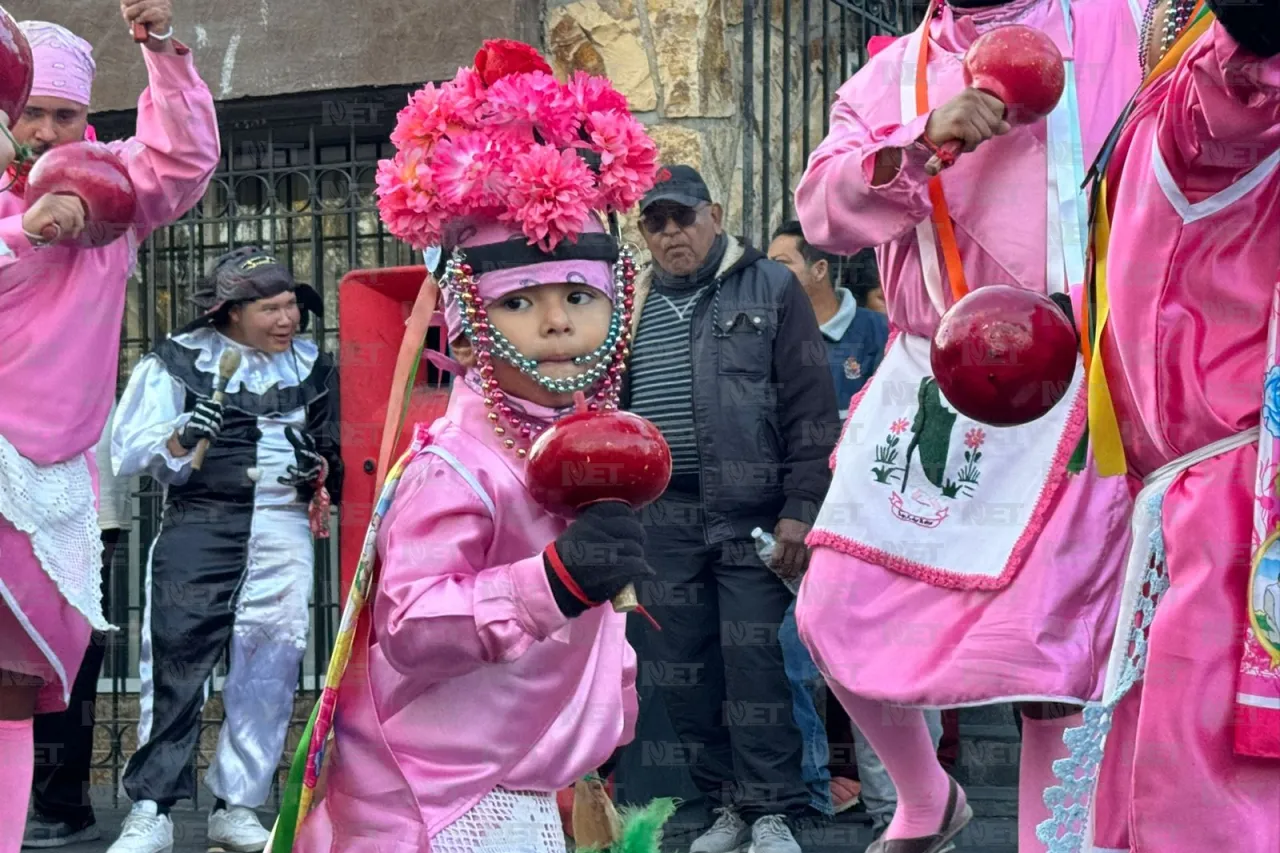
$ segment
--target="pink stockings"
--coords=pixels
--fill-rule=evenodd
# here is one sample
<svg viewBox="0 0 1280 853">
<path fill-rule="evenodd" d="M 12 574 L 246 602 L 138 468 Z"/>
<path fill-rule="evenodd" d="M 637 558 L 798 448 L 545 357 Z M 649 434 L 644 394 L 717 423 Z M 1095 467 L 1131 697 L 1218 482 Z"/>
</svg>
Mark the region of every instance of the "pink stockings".
<svg viewBox="0 0 1280 853">
<path fill-rule="evenodd" d="M 34 760 L 33 721 L 29 718 L 21 721 L 0 720 L 0 776 L 9 794 L 0 797 L 0 853 L 19 853 L 24 832 L 29 794 L 32 784 Z"/>
<path fill-rule="evenodd" d="M 830 684 L 838 699 L 884 765 L 899 792 L 897 809 L 884 837 L 890 839 L 928 836 L 939 831 L 947 804 L 950 788 L 950 779 L 941 766 L 924 717 L 920 710 L 897 707 L 852 695 L 835 684 Z M 963 809 L 965 801 L 961 790 L 956 809 Z"/>
</svg>

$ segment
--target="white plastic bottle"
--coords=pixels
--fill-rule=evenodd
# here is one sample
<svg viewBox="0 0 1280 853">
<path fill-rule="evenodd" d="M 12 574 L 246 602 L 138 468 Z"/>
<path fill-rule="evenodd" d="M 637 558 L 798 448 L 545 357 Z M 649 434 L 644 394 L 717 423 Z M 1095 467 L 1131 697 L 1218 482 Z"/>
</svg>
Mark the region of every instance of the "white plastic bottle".
<svg viewBox="0 0 1280 853">
<path fill-rule="evenodd" d="M 777 544 L 773 535 L 758 527 L 753 530 L 751 535 L 755 541 L 756 550 L 760 560 L 769 567 Z M 800 578 L 789 580 L 782 581 L 793 594 L 798 594 Z"/>
</svg>

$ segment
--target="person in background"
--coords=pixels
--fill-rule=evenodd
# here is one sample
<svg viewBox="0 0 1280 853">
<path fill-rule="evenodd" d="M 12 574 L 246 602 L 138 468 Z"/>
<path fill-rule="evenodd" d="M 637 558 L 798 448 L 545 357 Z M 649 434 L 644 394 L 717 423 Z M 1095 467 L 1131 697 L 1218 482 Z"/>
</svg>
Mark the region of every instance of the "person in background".
<svg viewBox="0 0 1280 853">
<path fill-rule="evenodd" d="M 150 550 L 141 641 L 141 707 L 138 748 L 126 765 L 121 785 L 134 804 L 110 853 L 169 853 L 174 839 L 169 807 L 196 794 L 195 755 L 200 717 L 216 665 L 229 653 L 229 667 L 222 693 L 225 717 L 204 783 L 215 797 L 207 828 L 209 843 L 242 853 L 264 849 L 269 835 L 254 812 L 268 800 L 284 746 L 309 627 L 309 602 L 314 574 L 314 537 L 325 536 L 330 503 L 340 503 L 342 468 L 338 444 L 338 379 L 333 357 L 305 336 L 310 316 L 324 312 L 320 296 L 262 248 L 245 245 L 212 261 L 190 297 L 202 312 L 194 321 L 157 345 L 133 370 L 114 419 L 112 457 L 118 473 L 150 476 L 165 486 L 163 525 Z M 225 399 L 214 400 L 222 357 L 229 352 L 239 353 L 239 367 L 225 384 Z M 202 442 L 208 442 L 203 464 L 196 464 Z"/>
<path fill-rule="evenodd" d="M 769 248 L 769 257 L 791 269 L 810 299 L 826 345 L 827 354 L 842 419 L 847 412 L 850 401 L 873 375 L 887 344 L 889 330 L 886 315 L 866 308 L 869 295 L 880 292 L 877 280 L 873 289 L 863 288 L 861 304 L 850 288 L 835 285 L 832 277 L 853 272 L 843 260 L 808 244 L 798 221 L 785 222 L 775 233 Z M 795 698 L 795 717 L 805 737 L 805 779 L 823 809 L 838 814 L 856 805 L 860 796 L 878 834 L 887 827 L 897 803 L 896 791 L 882 763 L 854 725 L 854 745 L 859 781 L 832 776 L 828 768 L 829 747 L 823 719 L 817 710 L 825 705 L 826 684 L 796 630 L 794 600 L 783 622 L 780 637 Z M 936 747 L 942 730 L 939 711 L 926 711 L 925 716 Z"/>
<path fill-rule="evenodd" d="M 792 832 L 796 819 L 814 813 L 802 769 L 802 736 L 790 712 L 760 719 L 759 708 L 791 708 L 791 690 L 776 632 L 795 597 L 756 555 L 751 533 L 757 527 L 772 531 L 777 540 L 772 569 L 784 578 L 798 578 L 808 560 L 804 539 L 831 480 L 827 462 L 838 428 L 835 398 L 813 309 L 795 277 L 785 268 L 723 232 L 721 211 L 698 172 L 689 166 L 671 166 L 641 202 L 641 227 L 654 264 L 636 280 L 635 331 L 622 406 L 658 424 L 672 448 L 674 474 L 666 496 L 642 512 L 648 534 L 646 553 L 661 600 L 644 601 L 663 628 L 648 637 L 657 669 L 695 673 L 659 691 L 678 738 L 692 756 L 692 781 L 720 816 L 691 846 L 691 853 L 730 853 L 749 843 L 754 853 L 800 853 Z"/>
<path fill-rule="evenodd" d="M 107 635 L 95 631 L 72 687 L 70 702 L 64 711 L 36 716 L 34 722 L 35 766 L 32 790 L 33 814 L 28 818 L 23 843 L 24 848 L 56 848 L 101 837 L 89 796 L 98 681 L 107 643 Z M 98 522 L 102 541 L 102 593 L 105 611 L 111 584 L 110 572 L 117 545 L 130 528 L 132 514 L 128 478 L 115 476 L 110 457 L 111 423 L 110 418 L 95 450 L 99 488 Z"/>
<path fill-rule="evenodd" d="M 888 320 L 884 313 L 863 309 L 870 293 L 864 290 L 861 306 L 853 291 L 837 284 L 843 270 L 841 259 L 807 243 L 799 221 L 789 221 L 777 230 L 769 248 L 769 257 L 789 268 L 796 276 L 812 304 L 826 347 L 826 353 L 835 385 L 837 404 L 842 418 L 847 412 L 850 400 L 863 386 L 875 371 L 883 355 L 889 334 Z"/>
</svg>

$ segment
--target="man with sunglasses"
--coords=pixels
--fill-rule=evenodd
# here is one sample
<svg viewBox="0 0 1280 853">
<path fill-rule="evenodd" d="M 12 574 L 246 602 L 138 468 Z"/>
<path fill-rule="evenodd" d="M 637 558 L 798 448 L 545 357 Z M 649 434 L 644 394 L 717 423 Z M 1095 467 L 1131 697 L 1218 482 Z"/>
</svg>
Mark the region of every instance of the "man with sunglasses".
<svg viewBox="0 0 1280 853">
<path fill-rule="evenodd" d="M 839 422 L 825 347 L 811 304 L 792 272 L 723 232 L 721 208 L 696 170 L 686 165 L 662 170 L 657 186 L 642 200 L 641 228 L 654 262 L 637 280 L 632 352 L 623 404 L 659 425 L 672 449 L 674 474 L 667 494 L 644 512 L 648 560 L 658 575 L 643 597 L 663 631 L 644 633 L 641 651 L 663 683 L 656 684 L 677 735 L 690 757 L 693 783 L 720 816 L 691 846 L 690 853 L 727 853 L 749 843 L 754 853 L 799 853 L 792 831 L 795 819 L 814 814 L 802 772 L 802 738 L 795 721 L 778 631 L 793 597 L 780 578 L 799 579 L 809 558 L 803 541 L 829 486 L 828 460 Z M 770 530 L 778 541 L 769 570 L 755 553 L 752 530 Z"/>
</svg>

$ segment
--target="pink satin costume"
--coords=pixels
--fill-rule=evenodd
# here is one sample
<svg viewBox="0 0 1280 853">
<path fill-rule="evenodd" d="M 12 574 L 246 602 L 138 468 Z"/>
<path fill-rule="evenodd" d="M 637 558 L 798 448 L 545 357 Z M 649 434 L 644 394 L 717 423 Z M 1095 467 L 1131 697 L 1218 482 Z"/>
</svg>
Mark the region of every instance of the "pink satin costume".
<svg viewBox="0 0 1280 853">
<path fill-rule="evenodd" d="M 430 850 L 430 839 L 499 787 L 514 791 L 554 792 L 572 784 L 633 738 L 637 707 L 635 654 L 625 640 L 625 617 L 605 605 L 569 621 L 556 607 L 540 553 L 564 528 L 564 523 L 535 504 L 525 486 L 525 464 L 494 436 L 482 398 L 460 378 L 454 385 L 446 415 L 427 430 L 419 427 L 418 443 L 444 449 L 467 474 L 428 450 L 420 450 L 405 472 L 377 539 L 381 565 L 372 607 L 372 640 L 358 645 L 338 698 L 335 743 L 326 796 L 307 817 L 293 849 L 305 853 L 406 853 Z"/>
<path fill-rule="evenodd" d="M 1097 695 L 1115 621 L 1115 590 L 1127 551 L 1128 489 L 1122 482 L 1105 481 L 1088 471 L 1071 477 L 1043 520 L 1042 532 L 1008 586 L 998 591 L 945 589 L 828 548 L 816 548 L 797 604 L 800 632 L 827 678 L 849 693 L 895 705 L 950 707 L 1027 699 L 1083 702 Z M 940 320 L 925 287 L 915 226 L 932 214 L 924 167 L 929 153 L 913 143 L 923 134 L 929 113 L 901 125 L 900 88 L 906 38 L 885 48 L 839 90 L 828 136 L 813 154 L 795 199 L 807 241 L 842 255 L 875 246 L 891 322 L 896 329 L 929 337 Z M 1046 127 L 1043 121 L 992 139 L 962 157 L 942 177 L 969 288 L 1005 284 L 1046 292 Z M 1045 30 L 1076 67 L 1084 164 L 1091 162 L 1139 80 L 1134 14 L 1125 0 L 1077 0 L 1071 4 L 1075 43 L 1069 44 L 1058 0 L 1016 0 L 1009 4 L 970 11 L 945 7 L 930 29 L 929 100 L 933 108 L 951 99 L 963 89 L 961 58 L 982 27 L 1012 21 Z M 871 182 L 877 151 L 903 148 L 903 166 L 891 181 L 876 187 Z"/>
<path fill-rule="evenodd" d="M 0 254 L 0 434 L 30 461 L 43 467 L 91 454 L 102 433 L 114 399 L 127 280 L 135 263 L 137 246 L 151 231 L 175 221 L 201 198 L 221 155 L 213 98 L 196 71 L 190 51 L 179 46 L 179 55 L 160 55 L 142 48 L 150 83 L 139 98 L 136 136 L 110 145 L 126 165 L 137 192 L 137 218 L 132 231 L 104 248 L 87 249 L 58 244 L 36 249 L 22 231 L 22 217 L 28 206 L 15 192 L 0 193 L 0 239 L 8 249 Z M 0 668 L 36 675 L 46 681 L 37 703 L 37 713 L 63 709 L 91 631 L 85 616 L 68 605 L 33 554 L 27 536 L 0 517 L 0 583 L 7 592 L 8 606 L 0 599 Z M 91 472 L 95 472 L 92 456 L 86 456 Z"/>
<path fill-rule="evenodd" d="M 1175 459 L 1259 425 L 1267 353 L 1267 330 L 1280 262 L 1280 58 L 1260 60 L 1241 50 L 1216 22 L 1168 73 L 1143 92 L 1117 146 L 1108 174 L 1113 210 L 1107 278 L 1111 308 L 1102 353 L 1132 479 L 1139 480 Z M 1275 853 L 1280 847 L 1280 762 L 1240 757 L 1233 752 L 1232 727 L 1242 637 L 1246 629 L 1256 442 L 1201 462 L 1178 475 L 1163 498 L 1162 527 L 1170 589 L 1162 597 L 1151 629 L 1145 678 L 1122 703 L 1107 749 L 1095 840 L 1098 851 Z"/>
</svg>

